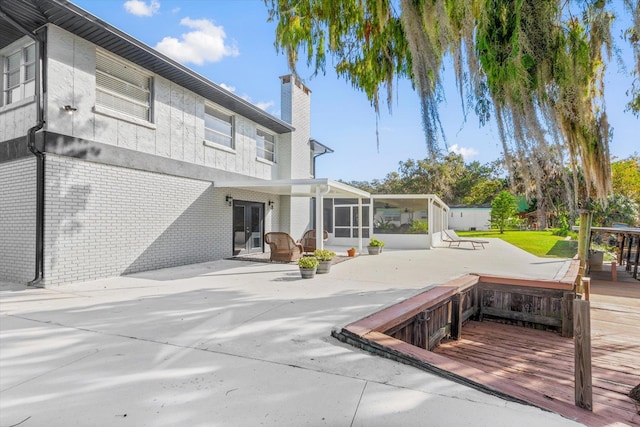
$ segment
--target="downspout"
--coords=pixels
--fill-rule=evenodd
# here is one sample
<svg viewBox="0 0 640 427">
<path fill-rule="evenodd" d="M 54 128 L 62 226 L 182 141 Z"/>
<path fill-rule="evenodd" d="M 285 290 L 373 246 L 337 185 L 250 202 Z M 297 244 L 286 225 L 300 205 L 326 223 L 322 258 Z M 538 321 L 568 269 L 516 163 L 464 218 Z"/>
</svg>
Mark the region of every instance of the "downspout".
<svg viewBox="0 0 640 427">
<path fill-rule="evenodd" d="M 318 154 L 314 154 L 313 157 L 313 177 L 316 178 L 316 158 L 320 156 L 328 153 L 328 151 L 324 151 L 324 152 Z"/>
<path fill-rule="evenodd" d="M 36 156 L 37 162 L 36 210 L 36 245 L 34 278 L 26 284 L 34 287 L 43 280 L 44 254 L 44 185 L 45 181 L 44 172 L 45 162 L 44 153 L 37 148 L 36 143 L 36 133 L 44 127 L 45 122 L 41 99 L 42 88 L 44 85 L 44 76 L 46 68 L 44 65 L 44 44 L 39 35 L 33 33 L 22 26 L 2 10 L 2 3 L 0 3 L 0 15 L 7 21 L 27 36 L 34 40 L 36 49 L 35 72 L 36 76 L 35 81 L 35 95 L 37 123 L 27 131 L 27 135 L 26 140 L 29 151 Z"/>
</svg>

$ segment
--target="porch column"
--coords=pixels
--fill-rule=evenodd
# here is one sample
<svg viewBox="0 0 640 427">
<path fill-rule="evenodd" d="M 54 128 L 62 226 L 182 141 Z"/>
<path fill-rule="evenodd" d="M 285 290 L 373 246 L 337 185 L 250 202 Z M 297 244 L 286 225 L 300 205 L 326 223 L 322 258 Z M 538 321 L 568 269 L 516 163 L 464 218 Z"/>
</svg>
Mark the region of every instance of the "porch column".
<svg viewBox="0 0 640 427">
<path fill-rule="evenodd" d="M 358 241 L 358 253 L 362 253 L 363 244 L 362 243 L 363 230 L 362 225 L 363 221 L 362 210 L 362 198 L 358 196 L 358 236 L 359 234 Z"/>
<path fill-rule="evenodd" d="M 432 239 L 433 233 L 434 222 L 433 219 L 433 200 L 430 196 L 428 199 L 428 229 L 429 247 L 433 247 L 433 237 Z"/>
<path fill-rule="evenodd" d="M 316 185 L 316 249 L 324 249 L 324 241 L 323 237 L 324 233 L 323 208 L 323 193 L 320 188 L 320 185 Z"/>
</svg>

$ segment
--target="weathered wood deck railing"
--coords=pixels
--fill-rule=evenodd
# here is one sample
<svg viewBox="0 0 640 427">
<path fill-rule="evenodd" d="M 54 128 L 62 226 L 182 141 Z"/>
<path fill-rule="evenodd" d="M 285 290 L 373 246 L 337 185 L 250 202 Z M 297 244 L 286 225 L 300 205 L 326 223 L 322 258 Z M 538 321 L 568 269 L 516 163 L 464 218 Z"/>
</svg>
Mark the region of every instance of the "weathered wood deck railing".
<svg viewBox="0 0 640 427">
<path fill-rule="evenodd" d="M 343 341 L 366 350 L 419 368 L 511 400 L 530 403 L 583 421 L 591 420 L 590 415 L 567 407 L 564 403 L 550 400 L 542 394 L 533 394 L 518 384 L 504 381 L 501 377 L 468 366 L 431 351 L 446 337 L 460 339 L 463 324 L 470 319 L 492 318 L 542 329 L 555 329 L 566 337 L 573 337 L 574 331 L 573 307 L 576 296 L 577 285 L 582 279 L 578 260 L 574 259 L 562 280 L 535 280 L 483 275 L 466 275 L 430 289 L 333 332 L 333 336 Z M 590 385 L 576 383 L 576 403 L 579 391 Z M 586 403 L 580 407 L 589 407 L 589 400 L 580 398 Z M 590 361 L 580 365 L 590 366 Z"/>
<path fill-rule="evenodd" d="M 470 319 L 480 320 L 490 318 L 540 329 L 554 329 L 566 336 L 572 336 L 572 305 L 575 295 L 573 291 L 574 282 L 570 280 L 562 281 L 532 280 L 491 276 L 467 275 L 428 290 L 414 297 L 372 315 L 344 328 L 362 335 L 372 331 L 379 332 L 423 349 L 432 350 L 445 338 L 460 339 L 463 325 Z"/>
<path fill-rule="evenodd" d="M 397 324 L 382 332 L 388 335 L 419 347 L 431 350 L 439 344 L 441 340 L 453 335 L 460 337 L 462 325 L 477 312 L 477 279 L 473 277 L 469 280 L 465 281 L 458 286 L 446 286 L 447 293 L 427 292 L 423 296 L 427 297 L 420 306 L 419 312 L 412 317 Z M 432 294 L 438 297 L 431 300 L 427 298 Z"/>
<path fill-rule="evenodd" d="M 566 337 L 572 337 L 572 305 L 575 298 L 575 281 L 558 281 L 532 280 L 491 276 L 480 276 L 478 285 L 479 299 L 479 319 L 490 318 L 540 329 L 549 329 L 556 330 Z"/>
</svg>

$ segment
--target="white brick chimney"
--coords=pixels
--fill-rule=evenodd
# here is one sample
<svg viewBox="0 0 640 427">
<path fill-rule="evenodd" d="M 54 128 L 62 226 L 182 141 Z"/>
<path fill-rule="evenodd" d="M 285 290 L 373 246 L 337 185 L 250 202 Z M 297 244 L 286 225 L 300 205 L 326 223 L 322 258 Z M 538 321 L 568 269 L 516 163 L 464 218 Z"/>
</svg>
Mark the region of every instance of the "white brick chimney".
<svg viewBox="0 0 640 427">
<path fill-rule="evenodd" d="M 290 168 L 283 168 L 288 170 L 279 178 L 286 179 L 304 179 L 312 177 L 311 162 L 311 155 L 309 142 L 311 134 L 310 127 L 310 102 L 311 90 L 303 84 L 299 77 L 292 75 L 286 75 L 280 77 L 282 83 L 281 90 L 281 118 L 295 127 L 295 131 L 291 133 L 290 153 L 289 162 Z M 286 143 L 281 147 L 286 150 Z M 282 150 L 280 154 L 286 154 Z"/>
<path fill-rule="evenodd" d="M 295 129 L 292 133 L 280 136 L 279 150 L 278 179 L 307 179 L 312 178 L 312 156 L 310 144 L 310 100 L 311 90 L 305 86 L 297 76 L 291 75 L 280 76 L 281 82 L 281 120 L 290 123 Z M 286 231 L 295 239 L 299 239 L 306 230 L 312 227 L 311 203 L 308 198 L 300 197 L 281 196 L 282 208 L 280 212 L 282 216 L 281 230 Z"/>
</svg>

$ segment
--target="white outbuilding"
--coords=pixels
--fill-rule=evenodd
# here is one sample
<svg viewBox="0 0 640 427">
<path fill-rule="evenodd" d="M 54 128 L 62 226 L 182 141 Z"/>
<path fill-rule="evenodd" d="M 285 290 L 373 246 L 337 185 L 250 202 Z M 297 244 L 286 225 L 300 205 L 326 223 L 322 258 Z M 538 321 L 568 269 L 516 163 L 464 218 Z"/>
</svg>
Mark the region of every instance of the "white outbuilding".
<svg viewBox="0 0 640 427">
<path fill-rule="evenodd" d="M 460 205 L 450 206 L 449 217 L 449 228 L 456 230 L 471 231 L 487 231 L 491 229 L 490 219 L 491 219 L 491 204 L 475 204 L 473 205 Z"/>
</svg>

